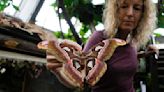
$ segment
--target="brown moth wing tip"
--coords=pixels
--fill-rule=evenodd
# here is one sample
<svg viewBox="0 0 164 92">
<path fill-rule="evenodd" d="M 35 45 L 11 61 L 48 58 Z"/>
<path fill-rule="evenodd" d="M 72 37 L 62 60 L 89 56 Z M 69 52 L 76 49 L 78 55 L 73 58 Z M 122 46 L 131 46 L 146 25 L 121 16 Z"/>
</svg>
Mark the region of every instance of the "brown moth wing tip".
<svg viewBox="0 0 164 92">
<path fill-rule="evenodd" d="M 89 73 L 86 77 L 86 79 L 88 83 L 90 86 L 94 86 L 101 78 L 105 73 L 107 69 L 107 66 L 105 62 L 101 62 L 98 60 L 97 59 L 97 64 Z"/>
<path fill-rule="evenodd" d="M 41 41 L 43 42 L 39 42 L 37 45 L 38 48 L 40 49 L 44 49 L 44 50 L 48 49 L 48 41 Z"/>
<path fill-rule="evenodd" d="M 122 46 L 127 44 L 125 40 L 120 39 L 116 38 L 114 38 L 113 41 L 115 41 L 117 44 Z"/>
</svg>

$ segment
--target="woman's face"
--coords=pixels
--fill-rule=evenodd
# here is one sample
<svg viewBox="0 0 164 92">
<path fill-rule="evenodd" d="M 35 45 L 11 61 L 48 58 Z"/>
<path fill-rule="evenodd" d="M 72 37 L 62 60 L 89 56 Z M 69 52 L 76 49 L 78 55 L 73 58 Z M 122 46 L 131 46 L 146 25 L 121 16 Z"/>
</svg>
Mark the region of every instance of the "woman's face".
<svg viewBox="0 0 164 92">
<path fill-rule="evenodd" d="M 121 1 L 119 5 L 118 13 L 119 15 L 118 14 L 119 22 L 119 30 L 121 30 L 127 33 L 128 33 L 135 29 L 137 26 L 141 18 L 143 11 L 143 0 L 119 0 Z"/>
</svg>

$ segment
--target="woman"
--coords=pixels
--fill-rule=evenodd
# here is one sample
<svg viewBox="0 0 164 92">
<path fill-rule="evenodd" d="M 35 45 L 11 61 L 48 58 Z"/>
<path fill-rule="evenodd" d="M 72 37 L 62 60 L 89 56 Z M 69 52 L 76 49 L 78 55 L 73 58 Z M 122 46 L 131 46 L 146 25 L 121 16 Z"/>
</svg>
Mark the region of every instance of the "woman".
<svg viewBox="0 0 164 92">
<path fill-rule="evenodd" d="M 105 39 L 110 38 L 117 38 L 125 40 L 128 43 L 124 46 L 117 47 L 113 55 L 110 60 L 106 61 L 107 63 L 107 70 L 103 76 L 100 80 L 92 89 L 93 92 L 134 92 L 133 83 L 133 77 L 136 71 L 137 65 L 137 49 L 141 46 L 145 44 L 148 40 L 154 29 L 156 24 L 156 17 L 155 6 L 152 2 L 152 0 L 107 0 L 103 16 L 104 22 L 105 31 L 97 31 L 93 33 L 93 34 L 88 41 L 83 50 L 85 52 L 89 50 L 92 46 L 100 42 Z"/>
<path fill-rule="evenodd" d="M 137 50 L 147 42 L 155 27 L 156 23 L 156 15 L 155 6 L 152 2 L 152 0 L 106 0 L 104 13 L 103 16 L 105 31 L 95 31 L 89 39 L 88 41 L 84 47 L 83 52 L 87 52 L 91 47 L 97 44 L 103 40 L 111 38 L 117 38 L 125 40 L 127 43 L 126 45 L 117 47 L 114 53 L 110 59 L 106 61 L 107 65 L 107 69 L 105 73 L 101 78 L 96 85 L 92 87 L 92 91 L 95 92 L 134 92 L 133 83 L 133 78 L 136 71 L 137 66 Z M 47 68 L 51 70 L 58 78 L 63 84 L 69 87 L 69 86 L 76 85 L 76 82 L 73 81 L 67 76 L 62 72 L 63 68 L 63 59 L 65 62 L 70 59 L 68 58 L 62 58 L 62 55 L 67 57 L 69 56 L 64 54 L 65 51 L 61 51 L 61 49 L 57 50 L 57 51 L 61 53 L 59 56 L 59 54 L 54 57 L 50 51 L 47 54 Z M 60 62 L 56 61 L 60 59 L 54 59 L 58 57 L 62 60 Z M 56 46 L 57 49 L 60 46 Z M 143 55 L 138 55 L 138 56 L 142 56 Z M 74 46 L 77 47 L 79 46 Z"/>
</svg>

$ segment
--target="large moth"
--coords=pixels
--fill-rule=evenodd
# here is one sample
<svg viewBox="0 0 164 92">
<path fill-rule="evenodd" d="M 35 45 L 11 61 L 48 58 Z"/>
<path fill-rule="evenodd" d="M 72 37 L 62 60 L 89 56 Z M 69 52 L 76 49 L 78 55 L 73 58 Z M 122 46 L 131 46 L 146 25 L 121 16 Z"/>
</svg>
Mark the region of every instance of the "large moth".
<svg viewBox="0 0 164 92">
<path fill-rule="evenodd" d="M 91 48 L 88 52 L 83 52 L 81 46 L 74 42 L 69 40 L 60 40 L 62 41 L 57 40 L 53 40 L 43 41 L 38 44 L 38 48 L 46 50 L 47 54 L 47 62 L 48 60 L 47 66 L 58 78 L 65 86 L 70 87 L 76 87 L 83 88 L 84 86 L 84 82 L 85 82 L 91 86 L 93 86 L 98 82 L 105 72 L 107 68 L 106 62 L 105 61 L 111 58 L 115 50 L 118 46 L 122 46 L 126 44 L 127 43 L 123 40 L 115 38 L 111 38 L 113 39 L 108 39 L 104 40 Z"/>
</svg>

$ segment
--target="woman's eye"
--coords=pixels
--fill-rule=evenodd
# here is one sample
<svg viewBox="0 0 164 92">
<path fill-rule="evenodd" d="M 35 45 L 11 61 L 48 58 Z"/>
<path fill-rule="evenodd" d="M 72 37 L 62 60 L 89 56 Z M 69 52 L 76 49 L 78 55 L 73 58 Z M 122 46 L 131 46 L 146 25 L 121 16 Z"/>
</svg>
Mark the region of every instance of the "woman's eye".
<svg viewBox="0 0 164 92">
<path fill-rule="evenodd" d="M 142 6 L 134 6 L 134 9 L 137 10 L 142 10 L 143 9 Z"/>
<path fill-rule="evenodd" d="M 128 6 L 127 5 L 123 5 L 119 8 L 127 8 Z"/>
<path fill-rule="evenodd" d="M 136 10 L 143 10 L 141 8 L 135 7 L 133 8 Z"/>
</svg>

